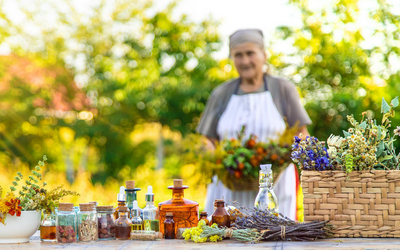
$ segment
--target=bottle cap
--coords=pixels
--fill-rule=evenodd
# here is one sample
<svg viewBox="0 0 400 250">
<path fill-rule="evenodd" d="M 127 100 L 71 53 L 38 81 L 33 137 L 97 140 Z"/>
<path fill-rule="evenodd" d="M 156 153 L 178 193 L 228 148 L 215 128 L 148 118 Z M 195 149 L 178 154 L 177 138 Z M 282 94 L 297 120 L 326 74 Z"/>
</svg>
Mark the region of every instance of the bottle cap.
<svg viewBox="0 0 400 250">
<path fill-rule="evenodd" d="M 154 195 L 152 186 L 150 185 L 149 187 L 148 185 L 148 189 L 146 194 L 145 197 L 146 202 L 154 202 Z"/>
<path fill-rule="evenodd" d="M 271 166 L 272 168 L 272 164 L 262 164 L 264 165 L 260 165 L 261 171 L 261 172 L 265 174 L 269 174 L 272 173 Z"/>
<path fill-rule="evenodd" d="M 120 189 L 120 191 L 118 195 L 117 196 L 117 200 L 120 201 L 126 201 L 125 187 L 123 186 L 121 186 Z"/>
<path fill-rule="evenodd" d="M 205 211 L 204 211 L 200 213 L 200 216 L 208 216 L 208 213 Z"/>
<path fill-rule="evenodd" d="M 181 179 L 175 179 L 173 180 L 174 186 L 175 187 L 181 188 L 183 185 L 183 180 Z"/>
<path fill-rule="evenodd" d="M 80 211 L 93 211 L 93 209 L 94 209 L 92 204 L 88 203 L 82 203 L 78 205 L 80 206 L 79 207 Z"/>
<path fill-rule="evenodd" d="M 130 181 L 126 181 L 126 189 L 135 189 L 135 181 L 131 180 Z"/>
<path fill-rule="evenodd" d="M 73 203 L 59 203 L 59 211 L 73 211 L 74 207 Z"/>
<path fill-rule="evenodd" d="M 131 212 L 132 210 L 132 216 L 140 216 L 140 208 L 139 208 L 137 200 L 134 200 L 133 202 L 133 206 Z"/>
</svg>

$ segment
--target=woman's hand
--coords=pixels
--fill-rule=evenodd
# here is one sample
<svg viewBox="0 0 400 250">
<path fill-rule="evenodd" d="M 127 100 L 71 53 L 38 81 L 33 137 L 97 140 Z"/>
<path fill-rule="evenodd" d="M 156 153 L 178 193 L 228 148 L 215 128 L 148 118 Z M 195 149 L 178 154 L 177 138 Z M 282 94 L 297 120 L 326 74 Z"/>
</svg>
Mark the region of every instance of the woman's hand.
<svg viewBox="0 0 400 250">
<path fill-rule="evenodd" d="M 296 136 L 299 136 L 301 133 L 301 139 L 305 139 L 307 137 L 305 136 L 310 136 L 309 131 L 308 133 L 307 126 L 305 125 L 303 126 L 301 126 L 297 132 Z"/>
</svg>

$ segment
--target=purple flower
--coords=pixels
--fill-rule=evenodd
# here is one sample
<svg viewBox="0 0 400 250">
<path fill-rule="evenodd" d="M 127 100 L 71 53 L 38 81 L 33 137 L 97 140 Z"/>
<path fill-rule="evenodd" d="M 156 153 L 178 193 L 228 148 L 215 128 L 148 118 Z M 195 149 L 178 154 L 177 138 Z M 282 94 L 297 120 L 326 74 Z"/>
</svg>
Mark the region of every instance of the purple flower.
<svg viewBox="0 0 400 250">
<path fill-rule="evenodd" d="M 301 138 L 300 138 L 297 136 L 295 136 L 295 143 L 300 143 L 301 142 Z"/>
</svg>

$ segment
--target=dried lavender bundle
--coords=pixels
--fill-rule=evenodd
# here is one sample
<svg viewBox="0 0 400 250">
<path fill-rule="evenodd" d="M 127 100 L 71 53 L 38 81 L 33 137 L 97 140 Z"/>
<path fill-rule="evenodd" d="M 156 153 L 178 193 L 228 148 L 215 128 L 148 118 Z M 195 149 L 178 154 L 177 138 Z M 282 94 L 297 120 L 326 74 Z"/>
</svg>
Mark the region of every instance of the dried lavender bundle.
<svg viewBox="0 0 400 250">
<path fill-rule="evenodd" d="M 320 239 L 328 238 L 332 236 L 331 230 L 332 226 L 326 221 L 321 222 L 315 221 L 307 223 L 300 223 L 292 220 L 286 217 L 281 214 L 277 215 L 268 210 L 261 210 L 257 208 L 253 208 L 239 207 L 238 210 L 232 212 L 236 217 L 233 227 L 240 229 L 255 229 L 259 231 L 260 235 L 257 241 L 264 240 L 286 240 L 309 241 Z"/>
</svg>

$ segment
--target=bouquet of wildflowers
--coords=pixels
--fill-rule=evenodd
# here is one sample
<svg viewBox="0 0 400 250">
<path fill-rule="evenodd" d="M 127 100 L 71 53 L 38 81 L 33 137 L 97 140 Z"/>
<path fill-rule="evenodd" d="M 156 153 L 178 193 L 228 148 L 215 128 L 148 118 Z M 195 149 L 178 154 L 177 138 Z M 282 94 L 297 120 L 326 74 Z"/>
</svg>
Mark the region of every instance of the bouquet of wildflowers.
<svg viewBox="0 0 400 250">
<path fill-rule="evenodd" d="M 8 214 L 12 216 L 16 215 L 17 217 L 21 216 L 21 211 L 30 210 L 45 210 L 45 212 L 50 213 L 57 207 L 60 199 L 68 195 L 79 195 L 75 192 L 65 190 L 60 186 L 52 190 L 46 190 L 45 187 L 47 183 L 42 181 L 42 175 L 39 173 L 44 165 L 44 162 L 48 159 L 44 155 L 43 161 L 39 161 L 38 165 L 31 171 L 31 175 L 23 182 L 24 177 L 22 173 L 18 172 L 9 191 L 5 194 L 4 198 L 2 194 L 3 189 L 0 185 L 0 223 L 5 224 L 5 220 Z M 18 193 L 18 195 L 15 194 L 20 183 L 21 183 L 21 189 Z"/>
<path fill-rule="evenodd" d="M 395 169 L 399 169 L 399 162 L 400 154 L 396 156 L 396 152 L 393 143 L 400 134 L 400 128 L 398 125 L 391 136 L 389 129 L 391 125 L 390 117 L 394 117 L 394 109 L 399 105 L 398 96 L 391 101 L 390 106 L 383 98 L 382 101 L 381 113 L 383 113 L 383 118 L 380 126 L 375 120 L 366 116 L 367 112 L 362 113 L 361 121 L 359 123 L 352 115 L 346 116 L 352 126 L 347 131 L 343 131 L 344 137 L 331 135 L 327 141 L 329 147 L 328 151 L 331 155 L 333 167 L 338 170 L 346 170 L 348 173 L 354 170 L 387 169 L 388 170 Z"/>
<path fill-rule="evenodd" d="M 296 136 L 295 141 L 292 146 L 292 152 L 291 157 L 294 162 L 299 164 L 302 169 L 307 170 L 319 170 L 317 171 L 326 170 L 331 170 L 332 167 L 329 161 L 329 155 L 324 145 L 317 138 L 313 137 L 307 136 L 305 140 L 303 140 Z"/>
</svg>

